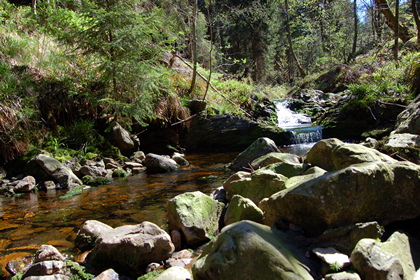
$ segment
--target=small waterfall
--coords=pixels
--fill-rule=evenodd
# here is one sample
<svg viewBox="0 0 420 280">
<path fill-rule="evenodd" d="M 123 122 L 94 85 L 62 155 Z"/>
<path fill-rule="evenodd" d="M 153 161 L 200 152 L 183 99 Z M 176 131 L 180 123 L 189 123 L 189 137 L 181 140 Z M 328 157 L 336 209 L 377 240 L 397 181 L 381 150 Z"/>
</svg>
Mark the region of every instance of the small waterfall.
<svg viewBox="0 0 420 280">
<path fill-rule="evenodd" d="M 277 125 L 282 128 L 292 132 L 293 136 L 291 140 L 293 144 L 306 145 L 311 146 L 322 139 L 322 127 L 313 125 L 311 118 L 307 116 L 300 113 L 295 112 L 289 109 L 289 100 L 284 100 L 275 102 L 278 121 Z"/>
</svg>

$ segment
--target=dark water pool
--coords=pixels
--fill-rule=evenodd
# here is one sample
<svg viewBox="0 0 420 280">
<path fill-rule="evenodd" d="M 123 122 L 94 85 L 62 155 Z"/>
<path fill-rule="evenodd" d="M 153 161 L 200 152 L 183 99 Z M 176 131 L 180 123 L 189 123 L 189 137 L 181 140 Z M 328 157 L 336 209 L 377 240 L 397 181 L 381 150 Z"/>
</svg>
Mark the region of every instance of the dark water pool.
<svg viewBox="0 0 420 280">
<path fill-rule="evenodd" d="M 151 221 L 166 230 L 166 210 L 165 205 L 168 200 L 181 193 L 198 190 L 208 194 L 221 185 L 231 173 L 222 168 L 237 156 L 237 153 L 223 154 L 206 154 L 186 155 L 190 165 L 177 172 L 151 175 L 143 173 L 114 181 L 112 185 L 93 187 L 74 197 L 66 200 L 61 200 L 60 196 L 65 194 L 67 190 L 56 190 L 44 192 L 30 193 L 19 197 L 11 198 L 0 196 L 0 264 L 3 270 L 7 262 L 20 256 L 32 254 L 43 244 L 49 244 L 57 247 L 59 251 L 74 254 L 78 253 L 73 247 L 73 242 L 77 232 L 86 220 L 98 220 L 114 227 L 127 224 L 136 224 L 145 221 Z"/>
</svg>

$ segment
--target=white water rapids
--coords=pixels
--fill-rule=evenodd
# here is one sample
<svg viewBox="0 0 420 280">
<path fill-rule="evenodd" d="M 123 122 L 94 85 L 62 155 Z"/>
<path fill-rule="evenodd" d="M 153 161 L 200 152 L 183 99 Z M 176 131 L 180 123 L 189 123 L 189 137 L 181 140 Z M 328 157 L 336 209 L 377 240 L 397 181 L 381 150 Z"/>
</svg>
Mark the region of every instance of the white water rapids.
<svg viewBox="0 0 420 280">
<path fill-rule="evenodd" d="M 277 125 L 282 128 L 288 131 L 292 132 L 293 136 L 291 140 L 293 144 L 288 148 L 293 148 L 291 152 L 298 153 L 302 153 L 299 151 L 304 151 L 310 149 L 314 144 L 322 139 L 322 127 L 313 125 L 311 118 L 303 114 L 295 112 L 289 109 L 289 104 L 288 100 L 275 101 L 278 122 Z"/>
</svg>

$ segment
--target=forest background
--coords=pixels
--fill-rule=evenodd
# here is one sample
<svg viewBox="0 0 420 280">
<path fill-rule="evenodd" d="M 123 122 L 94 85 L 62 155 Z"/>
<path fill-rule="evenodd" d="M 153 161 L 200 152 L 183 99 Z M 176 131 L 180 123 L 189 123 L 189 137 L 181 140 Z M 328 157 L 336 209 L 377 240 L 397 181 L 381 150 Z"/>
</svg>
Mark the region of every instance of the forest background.
<svg viewBox="0 0 420 280">
<path fill-rule="evenodd" d="M 117 121 L 130 131 L 138 134 L 151 125 L 165 127 L 189 118 L 191 113 L 186 106 L 190 100 L 199 99 L 208 102 L 206 114 L 226 113 L 249 117 L 254 109 L 255 100 L 276 100 L 292 94 L 302 88 L 309 88 L 332 92 L 350 90 L 354 106 L 367 107 L 378 100 L 389 103 L 406 104 L 415 97 L 419 82 L 419 1 L 361 0 L 271 0 L 188 0 L 80 0 L 10 1 L 0 0 L 0 165 L 46 150 L 62 160 L 90 153 L 109 155 L 118 153 L 104 137 L 113 121 Z"/>
</svg>

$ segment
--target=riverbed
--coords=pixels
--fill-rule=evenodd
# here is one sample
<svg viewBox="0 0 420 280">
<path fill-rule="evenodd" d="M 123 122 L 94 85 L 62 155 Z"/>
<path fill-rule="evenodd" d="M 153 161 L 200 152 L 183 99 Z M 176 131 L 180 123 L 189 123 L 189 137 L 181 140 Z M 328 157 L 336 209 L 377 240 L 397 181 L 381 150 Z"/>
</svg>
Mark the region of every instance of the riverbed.
<svg viewBox="0 0 420 280">
<path fill-rule="evenodd" d="M 149 174 L 145 172 L 125 178 L 115 179 L 111 185 L 93 187 L 72 198 L 64 200 L 59 198 L 65 194 L 67 190 L 53 190 L 30 193 L 17 197 L 6 197 L 0 196 L 0 264 L 4 270 L 6 262 L 21 255 L 32 254 L 43 244 L 49 244 L 57 247 L 59 251 L 71 255 L 75 255 L 79 253 L 74 247 L 73 242 L 79 229 L 86 220 L 97 220 L 114 227 L 129 224 L 136 224 L 146 221 L 153 222 L 165 230 L 167 226 L 165 204 L 170 199 L 181 193 L 197 190 L 209 195 L 214 189 L 221 186 L 223 181 L 233 173 L 223 168 L 236 157 L 238 153 L 225 153 L 223 154 L 204 154 L 186 155 L 189 165 L 176 172 L 160 174 Z"/>
</svg>

